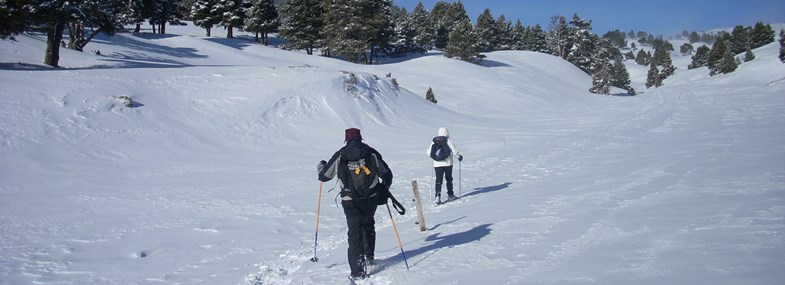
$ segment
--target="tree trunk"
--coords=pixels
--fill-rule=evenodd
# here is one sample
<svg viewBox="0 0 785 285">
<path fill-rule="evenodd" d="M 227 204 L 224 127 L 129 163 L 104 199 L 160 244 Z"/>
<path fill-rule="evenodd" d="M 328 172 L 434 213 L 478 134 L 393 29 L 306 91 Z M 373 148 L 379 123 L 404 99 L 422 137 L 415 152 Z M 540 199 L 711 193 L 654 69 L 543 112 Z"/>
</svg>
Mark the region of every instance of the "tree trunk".
<svg viewBox="0 0 785 285">
<path fill-rule="evenodd" d="M 226 38 L 233 38 L 233 30 L 232 26 L 227 26 L 227 34 Z"/>
<path fill-rule="evenodd" d="M 59 67 L 59 51 L 60 45 L 63 39 L 63 33 L 65 26 L 59 22 L 50 23 L 49 29 L 47 33 L 47 47 L 45 57 L 44 64 L 54 67 Z"/>
<path fill-rule="evenodd" d="M 206 37 L 211 37 L 211 28 L 205 28 L 206 30 Z"/>
<path fill-rule="evenodd" d="M 137 21 L 135 28 L 133 32 L 133 34 L 139 34 L 141 29 L 141 24 L 138 22 Z"/>
</svg>

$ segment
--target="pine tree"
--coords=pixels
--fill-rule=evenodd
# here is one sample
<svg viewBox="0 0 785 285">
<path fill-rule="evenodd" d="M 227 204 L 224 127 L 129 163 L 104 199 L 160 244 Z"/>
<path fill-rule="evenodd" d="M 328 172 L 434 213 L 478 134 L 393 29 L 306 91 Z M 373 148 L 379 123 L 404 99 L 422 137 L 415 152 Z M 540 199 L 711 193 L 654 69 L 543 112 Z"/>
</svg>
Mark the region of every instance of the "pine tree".
<svg viewBox="0 0 785 285">
<path fill-rule="evenodd" d="M 779 56 L 778 56 L 781 61 L 781 62 L 785 63 L 785 31 L 781 30 L 779 35 L 780 37 L 779 43 L 780 45 Z"/>
<path fill-rule="evenodd" d="M 775 32 L 769 24 L 765 24 L 765 25 L 761 22 L 757 22 L 753 28 L 751 33 L 750 40 L 750 48 L 753 49 L 758 48 L 770 43 L 774 42 L 775 38 Z"/>
<path fill-rule="evenodd" d="M 755 56 L 751 49 L 748 48 L 746 52 L 745 53 L 744 58 L 744 62 L 748 62 L 754 60 L 755 58 Z"/>
<path fill-rule="evenodd" d="M 661 86 L 661 81 L 659 73 L 659 71 L 657 68 L 656 62 L 652 61 L 650 65 L 650 69 L 648 71 L 647 76 L 647 80 L 645 84 L 646 88 L 657 87 Z"/>
<path fill-rule="evenodd" d="M 436 99 L 433 91 L 431 87 L 430 86 L 426 93 L 426 97 L 425 95 L 426 100 L 430 101 L 435 104 L 437 104 L 438 101 Z"/>
<path fill-rule="evenodd" d="M 592 69 L 592 86 L 589 91 L 593 93 L 598 94 L 610 95 L 611 79 L 609 68 L 609 63 L 606 56 L 598 54 L 598 58 L 601 58 L 596 61 Z"/>
<path fill-rule="evenodd" d="M 244 29 L 246 31 L 255 33 L 255 40 L 265 45 L 268 45 L 268 33 L 273 32 L 278 26 L 278 12 L 272 0 L 251 0 L 251 6 L 246 11 Z M 261 42 L 258 38 L 261 33 Z"/>
<path fill-rule="evenodd" d="M 649 65 L 651 61 L 650 62 L 650 57 L 647 52 L 642 49 L 640 49 L 637 54 L 635 58 L 635 62 L 640 65 Z"/>
<path fill-rule="evenodd" d="M 526 45 L 527 29 L 523 27 L 523 26 L 520 20 L 517 20 L 511 31 L 511 44 L 510 48 L 514 50 L 526 50 Z"/>
<path fill-rule="evenodd" d="M 731 50 L 733 54 L 739 54 L 745 51 L 750 45 L 750 37 L 751 29 L 739 25 L 734 28 L 727 42 L 726 41 L 727 48 Z"/>
<path fill-rule="evenodd" d="M 475 38 L 472 26 L 467 18 L 458 25 L 455 28 L 450 34 L 449 41 L 447 46 L 445 56 L 450 58 L 455 57 L 465 61 L 479 64 L 481 61 L 479 50 L 474 41 Z"/>
<path fill-rule="evenodd" d="M 530 50 L 535 52 L 548 53 L 547 34 L 538 23 L 534 26 L 530 28 Z"/>
<path fill-rule="evenodd" d="M 694 52 L 694 48 L 691 44 L 687 43 L 684 43 L 680 48 L 680 52 L 684 55 L 691 54 Z"/>
<path fill-rule="evenodd" d="M 478 17 L 474 29 L 474 31 L 477 37 L 476 41 L 478 47 L 481 52 L 489 52 L 495 50 L 497 42 L 498 32 L 496 22 L 491 13 L 490 9 L 486 8 Z"/>
<path fill-rule="evenodd" d="M 635 95 L 635 91 L 630 85 L 631 82 L 629 73 L 620 57 L 616 57 L 612 66 L 611 67 L 611 77 L 610 82 L 611 86 L 618 87 L 627 90 L 629 95 Z"/>
<path fill-rule="evenodd" d="M 323 31 L 325 39 L 325 48 L 330 55 L 342 56 L 352 62 L 372 63 L 377 48 L 389 42 L 393 35 L 392 22 L 391 0 L 324 0 L 323 7 L 325 13 Z M 370 57 L 367 56 L 366 51 L 370 51 Z"/>
<path fill-rule="evenodd" d="M 245 9 L 247 8 L 247 4 L 242 0 L 218 0 L 217 4 L 214 8 L 219 15 L 220 13 L 220 20 L 219 25 L 224 27 L 227 31 L 226 38 L 234 38 L 234 28 L 242 29 L 243 27 L 245 17 Z"/>
<path fill-rule="evenodd" d="M 33 0 L 20 2 L 13 1 L 7 2 L 2 6 L 8 13 L 21 7 L 25 7 L 21 15 L 13 15 L 3 16 L 0 33 L 4 39 L 17 32 L 30 28 L 45 31 L 47 39 L 44 64 L 54 67 L 58 67 L 60 58 L 60 46 L 66 26 L 76 24 L 80 25 L 80 39 L 73 47 L 78 50 L 82 50 L 93 37 L 100 33 L 112 35 L 123 29 L 122 21 L 118 16 L 125 7 L 125 2 L 114 0 L 95 1 L 91 0 L 79 1 L 51 0 L 53 1 Z M 86 36 L 82 33 L 89 31 L 83 27 L 90 27 L 90 34 Z M 23 16 L 27 17 L 24 19 L 17 18 Z M 6 18 L 10 22 L 5 22 Z"/>
<path fill-rule="evenodd" d="M 26 1 L 24 0 L 8 0 L 0 2 L 0 39 L 7 39 L 14 40 L 16 35 L 24 31 L 29 24 L 28 23 L 30 15 L 29 7 L 25 7 Z"/>
<path fill-rule="evenodd" d="M 414 33 L 413 42 L 415 49 L 421 52 L 425 52 L 433 48 L 433 42 L 435 34 L 434 26 L 430 16 L 421 1 L 420 1 L 412 12 L 410 17 L 412 29 Z"/>
<path fill-rule="evenodd" d="M 193 3 L 191 9 L 190 16 L 194 24 L 199 27 L 206 29 L 206 36 L 209 37 L 211 36 L 211 29 L 220 23 L 220 14 L 215 13 L 218 2 L 217 0 L 198 0 Z"/>
<path fill-rule="evenodd" d="M 710 49 L 705 45 L 701 45 L 696 51 L 696 52 L 692 57 L 692 62 L 688 65 L 688 69 L 692 69 L 704 66 L 707 64 L 710 51 Z"/>
<path fill-rule="evenodd" d="M 459 25 L 464 21 L 468 21 L 471 22 L 463 4 L 459 1 L 452 3 L 442 1 L 438 1 L 431 12 L 431 18 L 436 26 L 436 36 L 434 44 L 437 49 L 445 49 L 448 43 L 450 35 L 454 28 Z"/>
<path fill-rule="evenodd" d="M 715 65 L 715 68 L 711 68 L 710 71 L 711 76 L 719 74 L 726 74 L 735 71 L 740 63 L 738 59 L 735 55 L 730 49 L 726 49 L 721 60 Z"/>
<path fill-rule="evenodd" d="M 570 45 L 566 59 L 571 63 L 575 65 L 585 72 L 591 74 L 590 68 L 595 60 L 603 60 L 594 57 L 598 48 L 599 39 L 595 34 L 591 33 L 591 20 L 586 20 L 579 17 L 576 13 L 570 23 L 571 27 L 570 28 Z"/>
<path fill-rule="evenodd" d="M 725 39 L 719 37 L 716 41 L 710 51 L 708 56 L 706 65 L 708 66 L 710 70 L 714 70 L 716 66 L 722 59 L 726 51 L 728 50 L 725 43 Z"/>
<path fill-rule="evenodd" d="M 496 45 L 495 50 L 508 50 L 512 49 L 512 23 L 506 19 L 506 18 L 502 13 L 496 20 L 497 32 L 498 32 L 496 41 Z"/>
<path fill-rule="evenodd" d="M 130 24 L 134 24 L 135 27 L 132 33 L 135 34 L 139 34 L 141 30 L 141 24 L 147 19 L 147 15 L 144 6 L 144 0 L 129 0 L 121 15 L 119 15 L 123 23 Z M 188 8 L 190 9 L 190 5 Z"/>
<path fill-rule="evenodd" d="M 308 55 L 312 55 L 314 50 L 319 47 L 322 40 L 322 30 L 324 25 L 322 19 L 323 12 L 321 4 L 322 0 L 287 0 L 281 5 L 279 18 L 280 22 L 279 31 L 279 35 L 288 41 L 285 48 L 290 49 L 304 49 Z"/>
<path fill-rule="evenodd" d="M 551 19 L 548 35 L 548 49 L 550 54 L 563 58 L 566 58 L 570 35 L 569 28 L 567 24 L 566 19 L 562 16 L 552 16 Z"/>
<path fill-rule="evenodd" d="M 657 65 L 662 67 L 659 74 L 662 81 L 675 73 L 675 66 L 673 65 L 671 57 L 669 52 L 662 49 L 655 50 L 655 55 L 653 61 L 657 63 Z"/>
</svg>

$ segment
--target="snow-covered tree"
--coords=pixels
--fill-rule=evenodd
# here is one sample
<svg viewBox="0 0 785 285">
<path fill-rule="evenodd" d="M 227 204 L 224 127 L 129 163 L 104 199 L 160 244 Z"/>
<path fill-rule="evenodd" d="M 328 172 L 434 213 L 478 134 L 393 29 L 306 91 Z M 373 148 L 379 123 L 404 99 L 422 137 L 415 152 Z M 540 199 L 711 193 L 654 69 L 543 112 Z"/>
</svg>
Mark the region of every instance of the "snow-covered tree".
<svg viewBox="0 0 785 285">
<path fill-rule="evenodd" d="M 387 44 L 393 38 L 392 15 L 392 2 L 388 0 L 324 0 L 323 5 L 325 11 L 323 33 L 325 37 L 325 47 L 331 55 L 343 56 L 352 62 L 372 63 L 377 47 Z M 365 53 L 370 50 L 370 57 Z"/>
<path fill-rule="evenodd" d="M 691 54 L 694 52 L 694 47 L 689 43 L 684 43 L 680 48 L 680 52 L 684 55 Z"/>
<path fill-rule="evenodd" d="M 754 60 L 755 58 L 755 56 L 751 49 L 748 48 L 746 52 L 745 53 L 744 58 L 744 62 L 748 62 Z"/>
<path fill-rule="evenodd" d="M 695 53 L 692 57 L 692 62 L 688 65 L 688 69 L 692 69 L 704 66 L 707 64 L 710 51 L 710 47 L 709 49 L 706 45 L 700 45 L 702 46 L 698 47 Z"/>
<path fill-rule="evenodd" d="M 526 29 L 522 24 L 520 20 L 517 20 L 511 30 L 510 35 L 510 48 L 514 50 L 526 50 L 526 45 L 525 41 L 526 39 L 526 33 L 527 33 Z"/>
<path fill-rule="evenodd" d="M 465 19 L 456 26 L 450 34 L 449 40 L 446 48 L 445 57 L 455 57 L 465 61 L 479 64 L 482 59 L 474 40 L 475 37 L 472 26 L 468 19 Z"/>
<path fill-rule="evenodd" d="M 426 93 L 426 97 L 425 95 L 426 100 L 430 101 L 435 104 L 438 102 L 431 87 L 430 86 Z"/>
<path fill-rule="evenodd" d="M 265 45 L 268 45 L 268 34 L 276 30 L 278 26 L 278 13 L 273 0 L 251 0 L 251 5 L 246 11 L 244 26 L 243 30 L 255 33 L 255 40 Z M 261 34 L 261 42 L 259 38 Z"/>
<path fill-rule="evenodd" d="M 646 88 L 657 87 L 661 86 L 662 84 L 661 79 L 657 65 L 653 60 L 650 64 L 650 67 L 647 74 L 647 79 L 645 84 Z"/>
<path fill-rule="evenodd" d="M 216 8 L 221 16 L 219 25 L 224 27 L 227 31 L 226 38 L 233 38 L 234 33 L 233 32 L 234 28 L 242 29 L 244 24 L 246 15 L 245 12 L 248 7 L 249 9 L 249 3 L 242 0 L 218 0 Z"/>
<path fill-rule="evenodd" d="M 506 19 L 506 18 L 502 13 L 496 20 L 497 29 L 498 33 L 496 46 L 494 50 L 508 50 L 512 49 L 512 23 Z"/>
<path fill-rule="evenodd" d="M 750 37 L 751 29 L 739 25 L 735 27 L 726 42 L 727 48 L 731 50 L 733 54 L 738 54 L 744 52 L 750 45 Z"/>
<path fill-rule="evenodd" d="M 608 58 L 608 52 L 604 46 L 596 49 L 594 56 L 595 59 L 590 67 L 590 71 L 592 76 L 592 86 L 589 91 L 596 94 L 610 95 L 611 80 L 611 67 Z"/>
<path fill-rule="evenodd" d="M 148 17 L 150 13 L 145 9 L 144 0 L 129 0 L 127 4 L 121 13 L 118 17 L 126 24 L 132 24 L 135 26 L 133 32 L 135 34 L 141 33 L 141 25 Z"/>
<path fill-rule="evenodd" d="M 750 48 L 753 49 L 758 48 L 770 43 L 774 42 L 775 38 L 775 32 L 769 24 L 765 24 L 765 25 L 761 22 L 757 22 L 752 29 L 750 36 Z"/>
<path fill-rule="evenodd" d="M 551 54 L 562 58 L 566 58 L 568 45 L 569 45 L 570 31 L 565 18 L 562 16 L 552 16 L 548 33 L 548 49 Z"/>
<path fill-rule="evenodd" d="M 323 23 L 322 19 L 323 11 L 321 4 L 322 0 L 286 0 L 279 9 L 279 35 L 288 41 L 285 48 L 292 49 L 301 49 L 305 50 L 307 54 L 312 55 L 314 50 L 320 46 L 320 42 L 323 38 L 322 35 Z"/>
<path fill-rule="evenodd" d="M 28 21 L 30 16 L 29 6 L 25 6 L 26 0 L 6 0 L 4 1 L 0 1 L 0 39 L 9 39 L 14 40 L 15 35 L 25 30 L 25 28 L 29 25 Z"/>
<path fill-rule="evenodd" d="M 220 23 L 221 15 L 217 9 L 218 0 L 197 0 L 192 4 L 190 15 L 191 19 L 196 26 L 206 29 L 206 36 L 210 38 L 212 28 L 216 26 Z"/>
<path fill-rule="evenodd" d="M 629 95 L 635 95 L 635 91 L 630 85 L 631 82 L 629 73 L 620 57 L 616 57 L 610 69 L 610 85 L 616 87 L 621 88 L 627 90 Z"/>
<path fill-rule="evenodd" d="M 323 32 L 325 39 L 325 49 L 330 56 L 342 56 L 347 58 L 351 62 L 359 62 L 364 58 L 367 45 L 366 30 L 366 24 L 362 15 L 362 8 L 359 1 L 343 0 L 323 0 L 324 10 L 324 23 Z"/>
<path fill-rule="evenodd" d="M 722 38 L 716 39 L 716 41 L 710 51 L 708 56 L 706 65 L 708 66 L 710 70 L 714 70 L 722 59 L 728 49 L 726 45 L 726 40 Z"/>
<path fill-rule="evenodd" d="M 594 60 L 602 60 L 595 57 L 597 53 L 599 38 L 591 32 L 591 20 L 582 19 L 575 13 L 570 23 L 570 44 L 566 59 L 571 63 L 575 65 L 587 73 L 591 73 L 590 68 Z"/>
<path fill-rule="evenodd" d="M 458 1 L 451 3 L 444 1 L 440 1 L 435 4 L 433 9 L 431 12 L 431 18 L 434 23 L 436 31 L 434 43 L 434 46 L 439 49 L 445 49 L 448 43 L 450 35 L 453 29 L 464 21 L 471 21 L 462 2 Z"/>
<path fill-rule="evenodd" d="M 414 33 L 413 42 L 415 49 L 421 52 L 427 51 L 433 48 L 433 43 L 435 35 L 435 30 L 433 22 L 430 15 L 421 2 L 419 2 L 412 12 L 410 16 L 411 27 Z"/>
<path fill-rule="evenodd" d="M 637 54 L 635 58 L 635 62 L 640 65 L 649 65 L 651 62 L 651 57 L 649 53 L 642 49 L 640 49 Z"/>
<path fill-rule="evenodd" d="M 719 74 L 726 74 L 735 71 L 740 63 L 740 61 L 730 49 L 726 49 L 723 55 L 721 60 L 715 64 L 714 68 L 710 68 L 710 74 L 711 76 Z"/>
<path fill-rule="evenodd" d="M 529 33 L 529 50 L 537 52 L 546 53 L 548 52 L 547 39 L 547 34 L 538 23 L 528 29 Z"/>
<path fill-rule="evenodd" d="M 55 67 L 59 67 L 60 51 L 60 45 L 63 40 L 63 33 L 67 27 L 72 28 L 69 32 L 75 36 L 72 48 L 80 50 L 96 35 L 100 33 L 111 35 L 123 29 L 122 22 L 119 16 L 126 5 L 119 0 L 84 0 L 78 1 L 56 0 L 30 0 L 24 2 L 29 9 L 28 18 L 21 22 L 9 22 L 9 27 L 20 27 L 15 25 L 23 24 L 23 29 L 35 27 L 46 32 L 47 41 L 44 64 Z M 4 7 L 18 7 L 16 2 L 10 2 Z M 84 27 L 91 27 L 91 31 L 88 35 Z"/>
<path fill-rule="evenodd" d="M 475 40 L 478 47 L 481 52 L 489 52 L 495 50 L 498 40 L 498 31 L 495 19 L 487 7 L 478 17 L 474 28 L 474 32 L 477 37 Z"/>
<path fill-rule="evenodd" d="M 779 36 L 780 36 L 779 43 L 780 45 L 779 56 L 778 56 L 781 61 L 781 62 L 785 63 L 785 31 L 782 31 L 781 29 Z"/>
<path fill-rule="evenodd" d="M 656 50 L 652 61 L 655 62 L 659 66 L 661 66 L 660 73 L 661 81 L 675 73 L 675 66 L 673 65 L 670 53 L 665 50 L 661 48 Z"/>
</svg>

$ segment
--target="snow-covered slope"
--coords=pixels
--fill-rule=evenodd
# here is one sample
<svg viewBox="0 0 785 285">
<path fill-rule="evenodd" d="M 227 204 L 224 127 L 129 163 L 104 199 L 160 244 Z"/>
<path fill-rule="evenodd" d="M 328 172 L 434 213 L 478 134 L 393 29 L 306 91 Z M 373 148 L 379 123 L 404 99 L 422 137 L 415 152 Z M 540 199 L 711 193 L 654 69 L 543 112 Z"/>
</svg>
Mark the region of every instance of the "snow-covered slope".
<svg viewBox="0 0 785 285">
<path fill-rule="evenodd" d="M 346 284 L 345 222 L 342 210 L 334 205 L 335 182 L 324 183 L 316 263 L 312 263 L 318 190 L 315 165 L 341 147 L 345 127 L 361 127 L 365 140 L 382 153 L 396 175 L 393 192 L 410 208 L 406 216 L 394 216 L 410 270 L 406 268 L 386 207 L 377 211 L 377 256 L 381 262 L 368 284 L 630 284 L 773 284 L 785 279 L 782 269 L 785 252 L 785 131 L 785 66 L 777 60 L 777 43 L 755 50 L 757 57 L 731 74 L 709 77 L 707 70 L 681 68 L 659 88 L 647 90 L 636 80 L 637 97 L 590 95 L 590 77 L 553 56 L 528 52 L 494 52 L 480 67 L 431 53 L 392 63 L 367 66 L 252 44 L 246 39 L 205 38 L 193 27 L 170 27 L 171 35 L 120 35 L 95 39 L 86 49 L 102 55 L 62 50 L 61 70 L 41 66 L 44 44 L 40 35 L 19 35 L 18 42 L 0 41 L 0 284 Z M 432 197 L 432 167 L 424 151 L 440 126 L 447 126 L 465 159 L 456 170 L 461 200 L 440 206 L 425 205 L 427 232 L 419 232 L 413 214 L 411 181 L 417 180 L 425 197 Z M 439 103 L 434 105 L 422 97 L 431 86 Z M 126 108 L 120 96 L 130 96 L 137 104 Z"/>
</svg>

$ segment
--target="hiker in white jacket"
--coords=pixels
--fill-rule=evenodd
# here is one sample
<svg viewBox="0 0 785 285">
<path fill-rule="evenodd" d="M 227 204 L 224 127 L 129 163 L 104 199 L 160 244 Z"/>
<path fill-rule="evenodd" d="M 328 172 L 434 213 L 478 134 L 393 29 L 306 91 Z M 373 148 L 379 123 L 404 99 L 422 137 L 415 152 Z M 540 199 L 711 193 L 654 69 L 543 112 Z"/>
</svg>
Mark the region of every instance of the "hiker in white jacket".
<svg viewBox="0 0 785 285">
<path fill-rule="evenodd" d="M 441 188 L 444 180 L 446 177 L 448 199 L 452 200 L 457 198 L 454 193 L 453 188 L 453 178 L 452 174 L 453 170 L 453 158 L 455 158 L 461 162 L 463 158 L 458 149 L 449 137 L 449 132 L 444 126 L 438 129 L 438 135 L 430 145 L 427 152 L 430 157 L 432 147 L 438 139 L 446 139 L 446 142 L 450 149 L 450 156 L 443 160 L 433 160 L 433 166 L 436 174 L 435 193 L 436 203 L 441 203 Z"/>
</svg>

